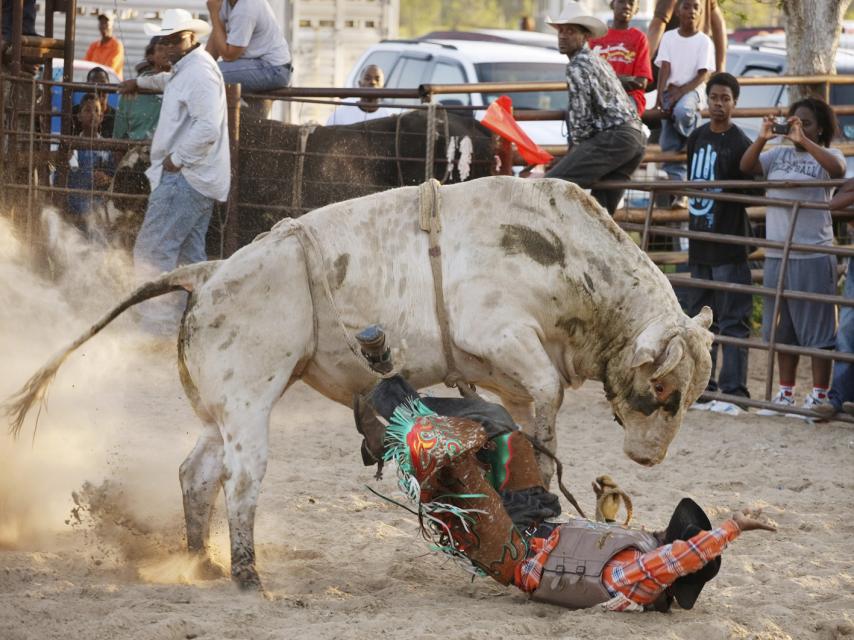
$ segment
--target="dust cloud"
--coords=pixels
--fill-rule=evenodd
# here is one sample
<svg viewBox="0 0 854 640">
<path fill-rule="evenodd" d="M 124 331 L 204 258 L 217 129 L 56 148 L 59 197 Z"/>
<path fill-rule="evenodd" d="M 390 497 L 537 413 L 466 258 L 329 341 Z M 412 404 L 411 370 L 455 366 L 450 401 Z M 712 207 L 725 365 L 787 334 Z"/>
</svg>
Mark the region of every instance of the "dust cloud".
<svg viewBox="0 0 854 640">
<path fill-rule="evenodd" d="M 175 561 L 165 570 L 157 564 L 184 545 L 177 467 L 192 445 L 196 421 L 186 403 L 173 403 L 171 410 L 158 409 L 158 398 L 140 392 L 153 381 L 162 382 L 175 398 L 183 395 L 177 376 L 174 349 L 152 349 L 151 343 L 134 329 L 132 316 L 126 313 L 70 356 L 50 387 L 47 406 L 32 411 L 18 440 L 0 433 L 0 549 L 51 551 L 58 549 L 73 536 L 87 535 L 97 560 L 146 572 L 156 581 L 189 581 L 193 563 Z M 42 257 L 36 261 L 22 246 L 8 222 L 0 220 L 0 371 L 0 399 L 6 399 L 55 353 L 77 337 L 133 287 L 133 272 L 127 253 L 90 240 L 62 221 L 54 211 L 46 210 L 41 218 L 47 246 Z"/>
</svg>

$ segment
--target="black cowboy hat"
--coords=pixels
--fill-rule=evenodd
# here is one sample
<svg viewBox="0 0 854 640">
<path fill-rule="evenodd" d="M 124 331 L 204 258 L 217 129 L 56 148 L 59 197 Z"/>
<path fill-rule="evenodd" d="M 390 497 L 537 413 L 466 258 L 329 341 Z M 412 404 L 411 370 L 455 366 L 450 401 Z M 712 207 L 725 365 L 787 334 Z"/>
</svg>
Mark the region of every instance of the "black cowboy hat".
<svg viewBox="0 0 854 640">
<path fill-rule="evenodd" d="M 700 506 L 689 498 L 684 498 L 679 503 L 673 513 L 665 533 L 665 543 L 670 543 L 676 540 L 687 540 L 702 531 L 708 531 L 712 529 L 711 522 Z M 683 609 L 691 609 L 694 605 L 705 584 L 716 576 L 720 568 L 721 560 L 720 556 L 705 565 L 701 570 L 677 579 L 668 590 Z"/>
</svg>

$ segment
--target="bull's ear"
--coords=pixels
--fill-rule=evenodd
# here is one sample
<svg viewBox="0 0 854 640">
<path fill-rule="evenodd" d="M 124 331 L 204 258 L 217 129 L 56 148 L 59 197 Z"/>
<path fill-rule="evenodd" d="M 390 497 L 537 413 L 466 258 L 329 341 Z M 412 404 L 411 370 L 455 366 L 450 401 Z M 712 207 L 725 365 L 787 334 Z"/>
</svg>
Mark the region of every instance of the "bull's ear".
<svg viewBox="0 0 854 640">
<path fill-rule="evenodd" d="M 671 339 L 666 348 L 664 361 L 652 375 L 653 380 L 659 379 L 672 371 L 679 363 L 683 356 L 686 345 L 683 338 L 677 335 Z"/>
<path fill-rule="evenodd" d="M 693 317 L 693 320 L 703 328 L 708 330 L 711 325 L 713 318 L 713 313 L 709 306 L 703 306 L 701 310 L 697 315 Z"/>
<path fill-rule="evenodd" d="M 676 334 L 679 330 L 676 325 L 669 325 L 659 320 L 648 326 L 636 339 L 634 345 L 634 352 L 630 367 L 635 368 L 653 362 L 660 357 L 671 337 Z"/>
</svg>

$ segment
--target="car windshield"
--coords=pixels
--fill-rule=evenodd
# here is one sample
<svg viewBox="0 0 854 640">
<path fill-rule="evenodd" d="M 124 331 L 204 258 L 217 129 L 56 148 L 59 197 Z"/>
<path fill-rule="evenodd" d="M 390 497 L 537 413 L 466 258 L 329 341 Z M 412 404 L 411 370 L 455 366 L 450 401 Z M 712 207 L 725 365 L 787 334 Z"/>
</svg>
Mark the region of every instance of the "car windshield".
<svg viewBox="0 0 854 640">
<path fill-rule="evenodd" d="M 498 62 L 476 64 L 477 76 L 480 82 L 501 82 L 508 83 L 528 81 L 539 81 L 543 82 L 566 81 L 566 65 L 556 63 Z M 551 92 L 521 92 L 515 93 L 499 92 L 482 94 L 484 104 L 489 104 L 502 95 L 510 95 L 515 109 L 529 109 L 566 110 L 568 101 L 567 90 Z"/>
</svg>

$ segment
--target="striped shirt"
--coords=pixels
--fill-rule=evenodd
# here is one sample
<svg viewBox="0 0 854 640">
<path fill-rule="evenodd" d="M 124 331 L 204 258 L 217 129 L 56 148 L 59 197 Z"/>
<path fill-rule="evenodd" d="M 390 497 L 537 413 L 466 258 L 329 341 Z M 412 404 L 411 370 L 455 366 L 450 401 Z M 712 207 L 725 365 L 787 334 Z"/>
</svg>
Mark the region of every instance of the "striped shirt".
<svg viewBox="0 0 854 640">
<path fill-rule="evenodd" d="M 678 540 L 644 553 L 635 548 L 626 549 L 616 554 L 604 567 L 602 581 L 608 591 L 616 597 L 606 604 L 606 608 L 617 610 L 637 610 L 644 605 L 653 603 L 664 590 L 680 577 L 697 571 L 722 553 L 728 544 L 738 537 L 741 528 L 731 518 L 712 531 L 702 531 L 686 541 Z M 533 538 L 529 543 L 534 554 L 518 566 L 515 583 L 523 591 L 533 591 L 539 586 L 543 569 L 549 555 L 559 541 L 560 528 L 556 528 L 547 540 Z"/>
</svg>

